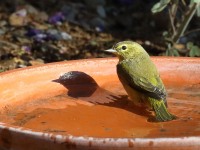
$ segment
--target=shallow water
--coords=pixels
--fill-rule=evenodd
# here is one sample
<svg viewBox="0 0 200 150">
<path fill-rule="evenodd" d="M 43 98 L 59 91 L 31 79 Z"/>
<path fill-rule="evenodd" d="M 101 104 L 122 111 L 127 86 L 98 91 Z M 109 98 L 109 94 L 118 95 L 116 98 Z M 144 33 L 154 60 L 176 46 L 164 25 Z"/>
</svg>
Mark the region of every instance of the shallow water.
<svg viewBox="0 0 200 150">
<path fill-rule="evenodd" d="M 87 96 L 78 95 L 79 92 L 74 91 L 76 96 L 69 96 L 69 93 L 65 92 L 61 95 L 47 99 L 42 99 L 33 101 L 4 112 L 1 116 L 1 122 L 11 123 L 9 124 L 23 127 L 37 131 L 41 131 L 59 134 L 69 134 L 77 136 L 109 137 L 170 137 L 191 136 L 200 135 L 200 85 L 196 85 L 188 87 L 167 87 L 168 95 L 168 101 L 169 111 L 179 117 L 177 120 L 166 122 L 148 122 L 149 118 L 152 118 L 152 112 L 146 111 L 142 108 L 135 107 L 128 99 L 125 92 L 119 83 L 109 83 L 101 87 L 97 87 L 93 93 Z M 84 89 L 84 87 L 77 86 L 73 89 Z M 110 87 L 115 84 L 114 88 L 109 91 Z"/>
</svg>

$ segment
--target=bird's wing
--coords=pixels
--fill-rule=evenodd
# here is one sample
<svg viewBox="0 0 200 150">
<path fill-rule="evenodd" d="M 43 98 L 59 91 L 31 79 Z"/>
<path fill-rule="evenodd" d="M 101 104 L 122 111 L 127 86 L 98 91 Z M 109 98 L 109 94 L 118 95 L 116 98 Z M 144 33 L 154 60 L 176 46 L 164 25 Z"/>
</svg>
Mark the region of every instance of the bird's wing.
<svg viewBox="0 0 200 150">
<path fill-rule="evenodd" d="M 126 65 L 120 64 L 118 64 L 117 67 L 117 72 L 120 79 L 121 80 L 122 80 L 132 88 L 146 94 L 150 97 L 160 100 L 162 100 L 161 99 L 165 101 L 166 97 L 166 94 L 164 86 L 159 76 L 159 75 L 153 77 L 157 83 L 156 84 L 156 85 L 151 82 L 153 81 L 148 80 L 145 76 L 140 73 L 137 73 L 137 71 L 133 71 L 129 72 L 130 68 L 126 68 L 129 67 L 130 67 L 131 64 Z"/>
</svg>

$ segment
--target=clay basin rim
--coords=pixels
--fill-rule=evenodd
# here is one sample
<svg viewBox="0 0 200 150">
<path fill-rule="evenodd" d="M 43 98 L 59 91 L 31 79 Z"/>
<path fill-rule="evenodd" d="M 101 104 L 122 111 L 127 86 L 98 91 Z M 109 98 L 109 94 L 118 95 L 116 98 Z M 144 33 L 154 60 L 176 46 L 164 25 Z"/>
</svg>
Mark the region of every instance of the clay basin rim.
<svg viewBox="0 0 200 150">
<path fill-rule="evenodd" d="M 200 88 L 200 58 L 164 57 L 152 57 L 160 73 L 162 79 L 168 90 L 169 110 L 181 118 L 180 120 L 166 123 L 153 123 L 147 121 L 149 113 L 143 112 L 141 116 L 139 110 L 132 110 L 132 105 L 128 100 L 125 92 L 118 79 L 116 72 L 116 65 L 118 61 L 116 58 L 90 59 L 53 63 L 8 71 L 0 74 L 0 116 L 1 120 L 0 129 L 0 147 L 17 149 L 18 148 L 25 149 L 27 143 L 31 144 L 33 149 L 51 148 L 52 149 L 65 149 L 68 145 L 71 149 L 87 147 L 103 149 L 124 148 L 153 149 L 151 148 L 174 149 L 179 148 L 188 149 L 200 148 L 200 112 L 198 109 L 200 105 L 200 101 L 198 92 Z M 68 71 L 77 71 L 81 73 L 80 83 L 75 80 L 76 84 L 70 81 L 69 85 L 52 82 Z M 22 144 L 26 138 L 25 145 Z M 59 116 L 64 119 L 59 120 Z M 88 88 L 84 87 L 86 83 Z M 76 125 L 81 123 L 81 126 Z"/>
</svg>

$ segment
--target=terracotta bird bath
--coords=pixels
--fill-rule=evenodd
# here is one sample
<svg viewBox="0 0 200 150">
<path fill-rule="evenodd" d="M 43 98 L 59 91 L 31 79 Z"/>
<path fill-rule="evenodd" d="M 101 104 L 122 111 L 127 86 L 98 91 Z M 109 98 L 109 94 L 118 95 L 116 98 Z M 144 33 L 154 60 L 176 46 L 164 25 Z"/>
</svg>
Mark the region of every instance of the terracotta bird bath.
<svg viewBox="0 0 200 150">
<path fill-rule="evenodd" d="M 0 74 L 0 149 L 5 150 L 43 150 L 86 149 L 127 149 L 148 150 L 152 149 L 173 150 L 177 149 L 186 150 L 194 150 L 200 149 L 200 58 L 155 57 L 151 58 L 157 66 L 168 92 L 168 108 L 170 112 L 178 116 L 177 120 L 166 122 L 154 122 L 149 120 L 152 116 L 151 112 L 143 111 L 139 108 L 136 108 L 128 98 L 121 84 L 118 79 L 115 66 L 118 60 L 115 58 L 79 60 L 54 63 L 33 67 L 9 71 Z M 61 76 L 63 80 L 57 79 Z"/>
</svg>

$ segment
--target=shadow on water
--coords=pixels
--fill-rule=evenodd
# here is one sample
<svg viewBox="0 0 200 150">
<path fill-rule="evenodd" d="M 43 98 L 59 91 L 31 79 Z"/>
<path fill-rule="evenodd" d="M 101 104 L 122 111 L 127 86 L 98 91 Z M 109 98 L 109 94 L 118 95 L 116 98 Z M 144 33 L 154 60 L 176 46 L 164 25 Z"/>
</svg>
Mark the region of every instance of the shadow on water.
<svg viewBox="0 0 200 150">
<path fill-rule="evenodd" d="M 153 119 L 152 113 L 144 108 L 138 107 L 136 106 L 129 100 L 127 95 L 118 95 L 102 88 L 101 88 L 93 78 L 87 74 L 83 72 L 75 71 L 71 71 L 66 73 L 59 77 L 60 78 L 52 81 L 55 82 L 62 84 L 66 89 L 68 89 L 67 95 L 74 98 L 79 99 L 96 104 L 119 108 L 126 110 L 138 115 L 144 116 L 151 120 Z"/>
</svg>

